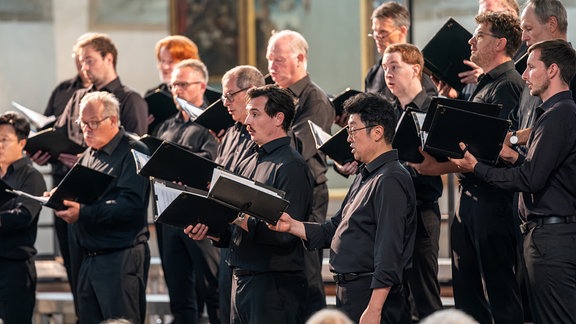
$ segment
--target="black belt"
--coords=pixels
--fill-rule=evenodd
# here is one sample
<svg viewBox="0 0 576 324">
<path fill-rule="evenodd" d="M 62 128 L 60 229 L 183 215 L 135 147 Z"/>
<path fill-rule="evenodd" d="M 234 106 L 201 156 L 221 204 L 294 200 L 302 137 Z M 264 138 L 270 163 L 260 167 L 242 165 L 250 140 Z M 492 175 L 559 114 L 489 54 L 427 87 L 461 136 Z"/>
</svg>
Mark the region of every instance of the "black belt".
<svg viewBox="0 0 576 324">
<path fill-rule="evenodd" d="M 365 273 L 343 273 L 345 274 L 335 273 L 333 274 L 333 278 L 336 284 L 339 284 L 354 281 L 359 279 L 362 277 L 372 276 L 374 272 L 367 272 Z"/>
<path fill-rule="evenodd" d="M 565 224 L 576 223 L 576 215 L 572 216 L 555 216 L 541 217 L 535 218 L 520 225 L 521 232 L 524 234 L 528 233 L 531 229 L 537 226 L 547 225 L 560 224 Z"/>
</svg>

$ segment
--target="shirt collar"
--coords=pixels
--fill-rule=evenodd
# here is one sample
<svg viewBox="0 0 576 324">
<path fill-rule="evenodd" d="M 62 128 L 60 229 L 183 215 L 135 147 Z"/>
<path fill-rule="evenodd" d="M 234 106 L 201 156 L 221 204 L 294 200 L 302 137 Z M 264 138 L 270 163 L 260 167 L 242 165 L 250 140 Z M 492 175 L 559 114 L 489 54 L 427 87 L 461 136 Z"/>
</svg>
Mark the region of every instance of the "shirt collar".
<svg viewBox="0 0 576 324">
<path fill-rule="evenodd" d="M 91 92 L 94 91 L 105 91 L 111 93 L 116 93 L 114 92 L 121 88 L 122 85 L 119 77 L 116 77 L 116 78 L 106 85 L 100 89 L 99 90 L 94 87 L 94 85 L 90 85 L 92 86 L 89 88 Z"/>
<path fill-rule="evenodd" d="M 5 177 L 9 175 L 15 171 L 20 169 L 24 167 L 26 165 L 30 163 L 29 159 L 27 156 L 23 156 L 23 157 L 15 161 L 9 165 L 6 171 Z"/>
<path fill-rule="evenodd" d="M 570 90 L 566 90 L 566 91 L 559 92 L 554 95 L 544 102 L 542 104 L 539 108 L 545 111 L 549 110 L 552 107 L 558 102 L 562 100 L 567 100 L 572 99 L 572 94 Z"/>
<path fill-rule="evenodd" d="M 490 78 L 495 80 L 496 79 L 503 74 L 511 70 L 515 70 L 514 62 L 511 60 L 508 61 L 503 63 L 486 73 L 482 74 L 478 79 L 479 80 L 485 77 L 485 76 L 489 76 Z"/>
<path fill-rule="evenodd" d="M 119 144 L 125 133 L 125 129 L 121 126 L 119 129 L 118 133 L 104 146 L 101 149 L 97 150 L 92 148 L 93 151 L 102 151 L 109 155 L 111 155 L 115 150 Z"/>
<path fill-rule="evenodd" d="M 256 148 L 257 153 L 261 156 L 265 156 L 270 154 L 272 152 L 281 147 L 286 145 L 290 145 L 290 137 L 288 136 L 284 136 L 286 137 L 281 137 L 273 140 L 264 144 L 261 146 Z"/>
<path fill-rule="evenodd" d="M 298 98 L 299 98 L 304 90 L 307 84 L 310 83 L 310 77 L 307 73 L 306 76 L 301 79 L 289 87 L 287 88 Z"/>
<path fill-rule="evenodd" d="M 383 153 L 375 159 L 369 163 L 361 165 L 360 169 L 360 173 L 361 173 L 364 179 L 368 176 L 373 173 L 386 163 L 393 161 L 398 160 L 398 151 L 394 149 Z"/>
</svg>

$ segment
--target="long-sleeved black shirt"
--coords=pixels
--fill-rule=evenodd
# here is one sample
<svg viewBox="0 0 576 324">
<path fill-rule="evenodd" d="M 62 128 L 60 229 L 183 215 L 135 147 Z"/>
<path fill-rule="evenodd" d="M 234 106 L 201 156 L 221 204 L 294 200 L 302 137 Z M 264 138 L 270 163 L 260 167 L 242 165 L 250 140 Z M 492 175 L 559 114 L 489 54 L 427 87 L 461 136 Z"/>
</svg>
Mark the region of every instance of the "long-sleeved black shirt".
<svg viewBox="0 0 576 324">
<path fill-rule="evenodd" d="M 415 187 L 416 195 L 419 203 L 426 204 L 436 202 L 441 195 L 442 195 L 443 187 L 442 181 L 440 176 L 428 176 L 422 175 L 411 169 L 412 179 Z M 394 101 L 395 110 L 398 121 L 406 108 L 412 108 L 420 111 L 427 112 L 431 101 L 431 98 L 424 89 L 415 96 L 411 102 L 406 105 L 406 107 L 402 107 L 397 97 Z M 410 167 L 404 166 L 408 169 Z"/>
<path fill-rule="evenodd" d="M 302 156 L 291 147 L 289 137 L 283 137 L 271 141 L 259 147 L 257 151 L 238 165 L 237 172 L 241 175 L 281 190 L 286 193 L 285 197 L 290 203 L 286 211 L 295 219 L 303 221 L 307 218 L 311 208 L 312 198 L 313 179 L 310 171 Z M 259 272 L 278 271 L 304 271 L 304 246 L 298 238 L 288 233 L 279 233 L 268 229 L 266 223 L 251 217 L 248 222 L 249 231 L 247 232 L 237 226 L 233 226 L 229 244 L 230 252 L 229 264 L 233 267 Z"/>
<path fill-rule="evenodd" d="M 497 187 L 520 191 L 519 202 L 519 213 L 526 220 L 547 216 L 572 216 L 576 214 L 576 105 L 569 90 L 557 94 L 548 99 L 536 112 L 537 118 L 529 139 L 527 145 L 528 150 L 526 158 L 520 166 L 508 169 L 498 169 L 478 162 L 474 172 L 477 177 Z"/>
<path fill-rule="evenodd" d="M 100 89 L 95 89 L 93 85 L 90 88 L 77 90 L 67 104 L 65 109 L 56 122 L 55 126 L 71 139 L 79 144 L 83 144 L 83 140 L 81 128 L 76 122 L 79 115 L 80 101 L 86 93 L 96 91 L 105 91 L 113 94 L 118 100 L 120 104 L 120 121 L 125 130 L 141 136 L 146 134 L 148 126 L 147 124 L 148 108 L 147 104 L 139 94 L 121 83 L 120 78 L 118 77 Z"/>
<path fill-rule="evenodd" d="M 25 260 L 35 255 L 37 251 L 34 246 L 37 234 L 37 229 L 38 217 L 42 206 L 37 202 L 28 198 L 16 197 L 0 206 L 0 258 L 15 260 Z M 36 196 L 41 196 L 46 189 L 46 185 L 42 175 L 32 166 L 31 162 L 26 156 L 10 164 L 2 180 L 14 189 L 20 190 Z"/>
<path fill-rule="evenodd" d="M 314 138 L 309 125 L 308 120 L 312 121 L 323 129 L 326 133 L 331 133 L 331 127 L 335 118 L 335 110 L 328 96 L 321 88 L 311 81 L 310 76 L 308 75 L 288 88 L 298 99 L 292 129 L 298 140 L 301 147 L 300 151 L 308 165 L 314 177 L 316 185 L 325 183 L 327 180 L 326 174 L 327 168 L 326 155 L 316 149 Z"/>
<path fill-rule="evenodd" d="M 305 228 L 308 246 L 312 248 L 330 247 L 330 270 L 337 273 L 374 273 L 371 288 L 398 287 L 402 284 L 404 270 L 411 267 L 416 228 L 416 197 L 410 174 L 398 161 L 398 154 L 396 149 L 382 154 L 373 161 L 360 167 L 360 171 L 351 186 L 337 214 L 323 224 L 305 223 Z"/>
<path fill-rule="evenodd" d="M 236 122 L 232 127 L 228 128 L 218 148 L 215 162 L 230 171 L 234 172 L 238 164 L 253 153 L 256 145 L 252 140 L 246 128 L 242 123 Z"/>
<path fill-rule="evenodd" d="M 147 179 L 138 175 L 131 151 L 133 149 L 149 154 L 148 148 L 142 143 L 127 135 L 122 127 L 116 136 L 102 148 L 98 150 L 89 147 L 83 154 L 78 163 L 93 169 L 112 175 L 116 177 L 103 197 L 95 203 L 87 205 L 81 205 L 78 221 L 71 226 L 74 231 L 80 247 L 92 252 L 127 248 L 146 241 L 149 235 L 147 223 L 147 210 L 149 183 Z"/>
<path fill-rule="evenodd" d="M 185 122 L 180 112 L 161 123 L 155 131 L 156 136 L 161 139 L 176 143 L 185 147 L 191 151 L 211 160 L 215 159 L 218 146 L 216 139 L 209 132 L 207 128 L 195 123 L 191 119 Z"/>
<path fill-rule="evenodd" d="M 49 116 L 53 115 L 59 117 L 63 112 L 68 102 L 76 91 L 84 88 L 83 82 L 78 74 L 76 77 L 63 81 L 59 84 L 56 87 L 52 92 L 45 110 L 44 115 Z"/>
</svg>

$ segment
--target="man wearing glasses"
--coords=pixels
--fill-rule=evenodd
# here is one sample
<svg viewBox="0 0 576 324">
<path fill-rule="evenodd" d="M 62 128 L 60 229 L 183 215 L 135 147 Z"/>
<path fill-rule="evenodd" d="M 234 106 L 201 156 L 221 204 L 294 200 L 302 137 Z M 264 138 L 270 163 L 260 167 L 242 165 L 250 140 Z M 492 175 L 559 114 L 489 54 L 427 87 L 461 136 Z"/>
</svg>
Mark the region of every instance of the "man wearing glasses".
<svg viewBox="0 0 576 324">
<path fill-rule="evenodd" d="M 383 54 L 387 47 L 393 44 L 402 43 L 407 43 L 407 37 L 410 24 L 410 14 L 407 8 L 403 5 L 393 1 L 387 1 L 374 10 L 371 17 L 372 25 L 372 32 L 368 36 L 374 40 L 378 53 Z M 384 76 L 384 71 L 382 67 L 382 57 L 377 62 L 368 72 L 365 79 L 365 92 L 380 93 L 392 101 L 395 97 L 386 86 Z M 434 96 L 438 94 L 437 88 L 428 75 L 423 74 L 422 81 L 422 86 L 430 96 Z"/>
<path fill-rule="evenodd" d="M 195 323 L 201 313 L 201 309 L 206 302 L 210 322 L 215 323 L 219 322 L 218 272 L 220 255 L 218 249 L 212 246 L 209 240 L 192 241 L 183 233 L 182 229 L 164 223 L 160 228 L 162 239 L 161 256 L 164 273 L 170 299 L 171 311 L 174 317 L 174 323 Z M 175 98 L 181 99 L 199 108 L 205 108 L 204 96 L 208 78 L 208 72 L 206 66 L 198 59 L 187 59 L 180 62 L 174 67 L 169 85 L 177 107 L 179 111 L 174 116 L 167 119 L 158 126 L 154 133 L 160 139 L 178 144 L 199 155 L 212 160 L 216 157 L 218 143 L 205 127 L 195 123 Z"/>
<path fill-rule="evenodd" d="M 284 212 L 276 226 L 268 226 L 274 230 L 290 233 L 304 240 L 309 249 L 330 248 L 330 267 L 337 285 L 337 307 L 343 311 L 356 323 L 396 323 L 408 324 L 412 322 L 403 284 L 406 271 L 411 267 L 416 227 L 416 201 L 415 190 L 409 173 L 399 162 L 397 152 L 391 145 L 396 125 L 396 118 L 393 106 L 379 94 L 361 93 L 345 102 L 345 109 L 350 116 L 348 120 L 348 141 L 356 160 L 363 163 L 342 204 L 342 208 L 328 221 L 322 223 L 302 222 Z"/>
<path fill-rule="evenodd" d="M 137 174 L 134 160 L 131 153 L 131 148 L 148 154 L 147 147 L 126 134 L 125 130 L 120 126 L 119 102 L 112 94 L 102 91 L 87 93 L 80 102 L 78 124 L 82 129 L 83 138 L 88 148 L 77 162 L 85 166 L 114 176 L 115 178 L 107 191 L 101 199 L 92 204 L 82 204 L 72 201 L 64 200 L 65 210 L 55 211 L 56 215 L 70 224 L 70 230 L 74 245 L 81 249 L 82 255 L 77 272 L 76 294 L 79 323 L 98 323 L 110 318 L 125 318 L 134 323 L 144 323 L 146 308 L 146 296 L 145 291 L 150 259 L 148 240 L 149 235 L 147 223 L 148 181 Z"/>
<path fill-rule="evenodd" d="M 473 173 L 468 172 L 459 174 L 461 188 L 458 212 L 451 225 L 452 272 L 455 306 L 469 314 L 481 323 L 524 323 L 518 285 L 515 277 L 516 243 L 518 229 L 514 225 L 512 205 L 514 192 L 495 187 L 477 178 Z M 521 42 L 521 31 L 518 19 L 510 14 L 489 12 L 476 16 L 477 27 L 473 36 L 469 41 L 471 48 L 471 61 L 480 66 L 485 73 L 478 78 L 477 86 L 470 100 L 476 102 L 482 102 L 502 105 L 499 117 L 507 120 L 510 111 L 516 111 L 524 85 L 522 78 L 515 68 L 512 58 Z M 420 173 L 426 175 L 438 175 L 451 172 L 460 172 L 456 165 L 449 161 L 440 163 L 424 151 L 425 160 L 420 164 L 408 164 Z"/>
</svg>

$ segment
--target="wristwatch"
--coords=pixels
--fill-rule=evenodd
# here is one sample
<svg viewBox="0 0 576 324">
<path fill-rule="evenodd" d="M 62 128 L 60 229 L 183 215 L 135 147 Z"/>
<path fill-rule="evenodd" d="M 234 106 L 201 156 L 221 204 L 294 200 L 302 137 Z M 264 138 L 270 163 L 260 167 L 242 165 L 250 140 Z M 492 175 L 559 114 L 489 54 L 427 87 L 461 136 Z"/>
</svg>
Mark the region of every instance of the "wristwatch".
<svg viewBox="0 0 576 324">
<path fill-rule="evenodd" d="M 518 144 L 519 140 L 518 136 L 516 135 L 516 131 L 513 131 L 509 139 L 510 144 L 514 147 L 515 146 Z"/>
</svg>

